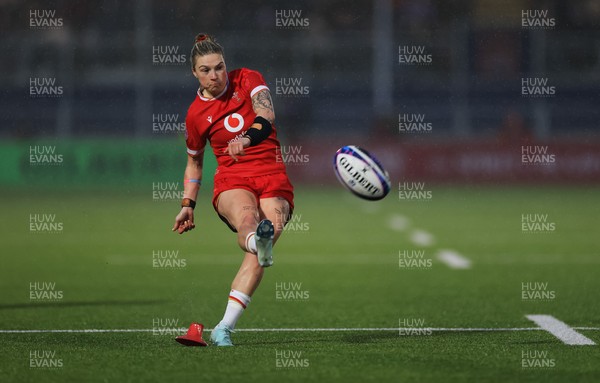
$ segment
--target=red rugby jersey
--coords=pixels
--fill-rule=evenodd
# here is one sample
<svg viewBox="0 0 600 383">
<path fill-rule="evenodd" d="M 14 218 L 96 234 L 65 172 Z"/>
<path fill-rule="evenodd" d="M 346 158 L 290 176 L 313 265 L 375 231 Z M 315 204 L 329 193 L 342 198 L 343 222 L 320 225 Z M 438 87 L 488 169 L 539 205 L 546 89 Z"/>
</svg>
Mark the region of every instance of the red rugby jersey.
<svg viewBox="0 0 600 383">
<path fill-rule="evenodd" d="M 187 153 L 193 157 L 203 155 L 206 141 L 209 141 L 217 160 L 218 166 L 215 174 L 223 175 L 230 174 L 247 177 L 280 172 L 285 172 L 285 165 L 281 160 L 281 156 L 279 152 L 280 145 L 276 135 L 276 129 L 274 125 L 269 137 L 257 145 L 245 149 L 245 156 L 238 156 L 237 162 L 223 152 L 231 141 L 243 136 L 254 121 L 256 114 L 253 109 L 251 97 L 263 89 L 268 89 L 262 75 L 258 72 L 244 68 L 228 72 L 228 83 L 223 92 L 212 99 L 207 99 L 198 91 L 196 97 L 188 109 L 186 120 L 186 137 Z"/>
</svg>

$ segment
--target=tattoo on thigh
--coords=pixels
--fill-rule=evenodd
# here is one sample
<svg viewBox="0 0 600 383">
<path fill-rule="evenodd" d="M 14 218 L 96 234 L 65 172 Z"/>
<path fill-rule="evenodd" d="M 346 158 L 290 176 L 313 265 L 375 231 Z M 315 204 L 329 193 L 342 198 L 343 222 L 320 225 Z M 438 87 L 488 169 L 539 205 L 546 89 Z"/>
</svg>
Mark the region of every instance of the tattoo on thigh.
<svg viewBox="0 0 600 383">
<path fill-rule="evenodd" d="M 287 205 L 284 205 L 280 208 L 274 208 L 277 218 L 277 225 L 281 231 L 283 228 L 289 218 L 289 209 Z"/>
</svg>

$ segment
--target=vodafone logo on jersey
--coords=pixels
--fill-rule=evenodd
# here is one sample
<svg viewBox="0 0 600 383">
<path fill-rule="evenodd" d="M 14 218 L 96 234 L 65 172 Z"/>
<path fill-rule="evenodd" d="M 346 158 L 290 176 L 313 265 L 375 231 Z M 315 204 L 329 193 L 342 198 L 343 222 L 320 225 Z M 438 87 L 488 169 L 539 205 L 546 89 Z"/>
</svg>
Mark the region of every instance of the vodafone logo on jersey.
<svg viewBox="0 0 600 383">
<path fill-rule="evenodd" d="M 243 117 L 239 114 L 238 113 L 234 113 L 227 116 L 224 121 L 224 125 L 227 131 L 231 132 L 232 133 L 236 133 L 240 131 L 244 126 L 244 121 Z"/>
</svg>

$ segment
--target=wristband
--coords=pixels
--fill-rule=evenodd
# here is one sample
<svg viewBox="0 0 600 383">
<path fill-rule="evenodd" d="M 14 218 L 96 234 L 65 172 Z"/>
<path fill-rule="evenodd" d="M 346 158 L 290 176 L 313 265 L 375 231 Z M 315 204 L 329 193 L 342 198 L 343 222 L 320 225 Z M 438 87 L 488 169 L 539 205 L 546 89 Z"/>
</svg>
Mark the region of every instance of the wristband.
<svg viewBox="0 0 600 383">
<path fill-rule="evenodd" d="M 244 136 L 250 139 L 250 146 L 254 146 L 258 144 L 268 138 L 272 131 L 272 126 L 270 122 L 266 119 L 258 115 L 254 120 L 253 124 L 247 131 Z"/>
<path fill-rule="evenodd" d="M 197 203 L 193 200 L 189 198 L 183 198 L 181 205 L 183 207 L 189 207 L 193 209 L 195 208 L 196 204 Z"/>
<path fill-rule="evenodd" d="M 184 184 L 189 183 L 198 183 L 196 184 L 201 185 L 201 180 L 199 179 L 184 179 Z"/>
</svg>

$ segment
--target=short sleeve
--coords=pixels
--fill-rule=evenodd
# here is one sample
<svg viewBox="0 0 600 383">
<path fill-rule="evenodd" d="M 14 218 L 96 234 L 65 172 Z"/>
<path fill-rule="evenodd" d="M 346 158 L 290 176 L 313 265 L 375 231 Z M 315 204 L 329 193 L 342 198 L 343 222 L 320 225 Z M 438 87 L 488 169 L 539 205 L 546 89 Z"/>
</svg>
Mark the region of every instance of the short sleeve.
<svg viewBox="0 0 600 383">
<path fill-rule="evenodd" d="M 265 89 L 269 90 L 263 77 L 259 72 L 247 69 L 244 69 L 242 80 L 242 88 L 252 97 L 261 90 Z"/>
<path fill-rule="evenodd" d="M 198 131 L 194 123 L 194 119 L 189 112 L 186 118 L 186 140 L 187 152 L 189 156 L 195 157 L 203 154 L 206 142 L 206 138 L 201 136 Z"/>
</svg>

